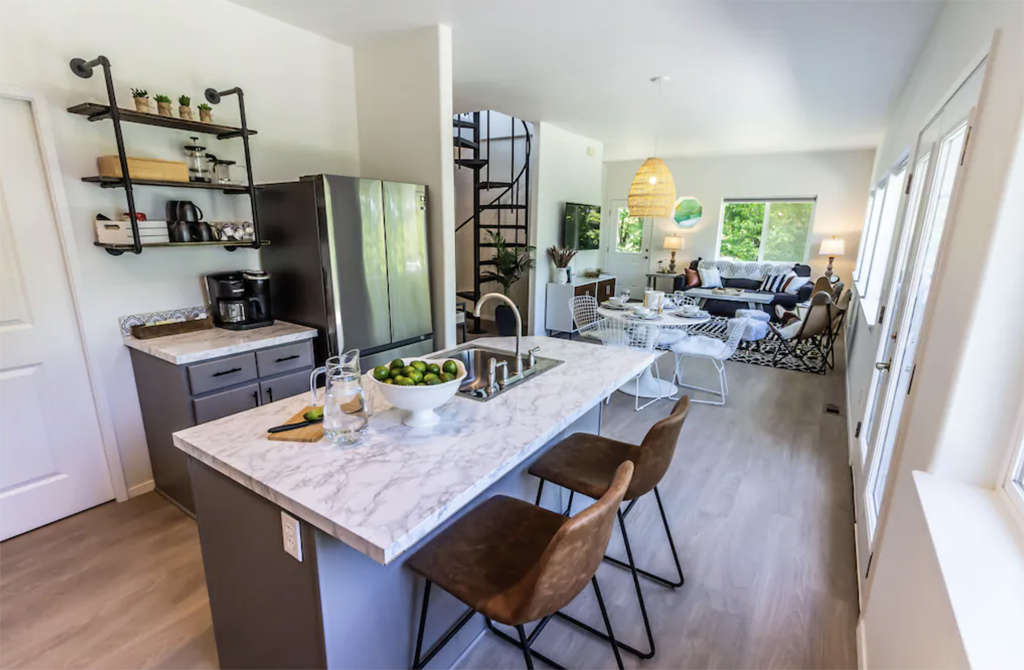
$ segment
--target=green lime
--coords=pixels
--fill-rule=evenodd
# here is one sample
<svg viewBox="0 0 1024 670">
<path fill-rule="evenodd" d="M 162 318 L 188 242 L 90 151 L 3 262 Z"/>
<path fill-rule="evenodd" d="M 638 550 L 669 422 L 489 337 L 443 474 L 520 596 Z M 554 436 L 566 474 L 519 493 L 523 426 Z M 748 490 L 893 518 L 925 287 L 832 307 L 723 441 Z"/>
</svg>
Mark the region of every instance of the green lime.
<svg viewBox="0 0 1024 670">
<path fill-rule="evenodd" d="M 419 383 L 423 381 L 423 373 L 415 369 L 413 369 L 405 375 L 413 380 L 414 382 Z"/>
<path fill-rule="evenodd" d="M 404 373 L 402 368 L 394 368 L 390 370 L 389 375 L 393 380 Z"/>
<path fill-rule="evenodd" d="M 425 386 L 426 384 L 422 382 L 418 382 L 420 383 L 416 383 L 416 386 Z"/>
<path fill-rule="evenodd" d="M 394 385 L 394 380 L 389 377 L 381 381 L 386 384 Z"/>
<path fill-rule="evenodd" d="M 444 372 L 440 375 L 440 379 L 442 383 L 453 381 L 456 378 L 451 373 Z"/>
<path fill-rule="evenodd" d="M 323 419 L 323 407 L 316 407 L 304 413 L 303 418 L 308 421 L 315 421 Z"/>
<path fill-rule="evenodd" d="M 412 386 L 416 383 L 410 378 L 405 376 L 398 376 L 394 381 L 394 385 L 405 386 Z"/>
<path fill-rule="evenodd" d="M 429 384 L 432 380 L 439 383 L 440 379 L 439 375 L 431 372 L 424 374 L 422 381 Z"/>
<path fill-rule="evenodd" d="M 431 373 L 435 375 L 441 375 L 441 369 L 439 365 L 431 363 L 426 366 L 426 372 Z"/>
<path fill-rule="evenodd" d="M 416 371 L 416 369 L 410 365 L 406 366 L 402 369 L 402 374 L 405 376 L 409 376 L 412 372 Z"/>
<path fill-rule="evenodd" d="M 401 369 L 405 367 L 405 362 L 401 359 L 394 359 L 389 366 L 392 370 L 397 369 Z"/>
<path fill-rule="evenodd" d="M 442 370 L 445 373 L 452 375 L 453 380 L 458 373 L 458 368 L 454 360 L 448 360 L 443 363 Z"/>
<path fill-rule="evenodd" d="M 383 381 L 389 378 L 390 372 L 389 368 L 385 366 L 379 366 L 374 369 L 373 374 L 374 378 L 379 381 Z"/>
<path fill-rule="evenodd" d="M 414 361 L 409 364 L 422 373 L 427 371 L 427 364 L 422 361 Z"/>
</svg>

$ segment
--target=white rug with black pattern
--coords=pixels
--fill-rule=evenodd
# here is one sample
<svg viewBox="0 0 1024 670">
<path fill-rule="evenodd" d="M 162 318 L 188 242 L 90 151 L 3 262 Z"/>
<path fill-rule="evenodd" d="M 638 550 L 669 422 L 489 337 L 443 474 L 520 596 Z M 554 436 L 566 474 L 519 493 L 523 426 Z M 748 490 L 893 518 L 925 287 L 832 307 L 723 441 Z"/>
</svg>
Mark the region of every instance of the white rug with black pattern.
<svg viewBox="0 0 1024 670">
<path fill-rule="evenodd" d="M 765 338 L 752 342 L 742 341 L 734 354 L 729 360 L 763 366 L 816 374 L 825 374 L 826 370 L 822 354 L 815 341 L 801 341 L 792 345 L 803 358 L 793 357 L 783 345 L 777 335 L 769 329 Z M 689 333 L 724 339 L 724 324 L 729 320 L 725 317 L 713 316 L 709 322 L 691 328 Z M 776 360 L 775 356 L 780 348 L 782 349 Z"/>
</svg>

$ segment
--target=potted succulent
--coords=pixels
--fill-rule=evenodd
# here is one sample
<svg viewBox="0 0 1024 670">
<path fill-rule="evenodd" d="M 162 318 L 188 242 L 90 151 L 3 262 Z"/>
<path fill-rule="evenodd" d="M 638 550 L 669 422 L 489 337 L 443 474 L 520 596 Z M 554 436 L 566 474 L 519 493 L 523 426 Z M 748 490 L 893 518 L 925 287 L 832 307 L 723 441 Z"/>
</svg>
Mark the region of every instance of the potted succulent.
<svg viewBox="0 0 1024 670">
<path fill-rule="evenodd" d="M 535 261 L 533 257 L 534 246 L 508 247 L 505 239 L 501 234 L 490 231 L 490 241 L 495 250 L 493 270 L 481 274 L 481 280 L 488 282 L 492 281 L 501 284 L 504 296 L 509 296 L 510 287 L 521 279 L 524 273 L 535 267 Z M 495 310 L 495 319 L 499 335 L 504 336 L 515 335 L 515 318 L 512 309 L 506 305 L 499 305 Z"/>
<path fill-rule="evenodd" d="M 132 88 L 132 96 L 135 106 L 137 112 L 144 113 L 150 113 L 150 102 L 147 90 Z"/>
<path fill-rule="evenodd" d="M 172 117 L 171 105 L 172 101 L 168 96 L 160 94 L 153 96 L 157 104 L 158 114 L 162 116 Z"/>
<path fill-rule="evenodd" d="M 179 104 L 179 118 L 189 120 L 193 120 L 192 111 L 190 105 L 191 100 L 189 96 L 183 94 L 179 96 L 178 100 Z"/>
<path fill-rule="evenodd" d="M 200 121 L 206 123 L 213 123 L 212 112 L 212 108 L 209 104 L 205 103 L 200 103 L 197 107 L 199 111 Z"/>
<path fill-rule="evenodd" d="M 550 246 L 547 251 L 549 257 L 555 265 L 556 271 L 556 283 L 561 284 L 565 284 L 569 282 L 569 266 L 572 259 L 578 252 L 573 249 L 560 249 L 555 246 Z"/>
</svg>

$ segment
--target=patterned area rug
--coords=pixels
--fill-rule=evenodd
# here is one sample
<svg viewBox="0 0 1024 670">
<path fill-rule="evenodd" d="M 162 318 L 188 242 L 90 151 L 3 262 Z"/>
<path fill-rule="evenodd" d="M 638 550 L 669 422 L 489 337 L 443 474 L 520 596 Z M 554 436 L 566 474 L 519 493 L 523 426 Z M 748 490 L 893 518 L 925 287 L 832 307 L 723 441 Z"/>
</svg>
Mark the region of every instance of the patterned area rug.
<svg viewBox="0 0 1024 670">
<path fill-rule="evenodd" d="M 795 343 L 794 348 L 803 356 L 804 360 L 791 356 L 779 339 L 769 328 L 766 338 L 753 342 L 741 341 L 737 350 L 729 360 L 763 366 L 816 374 L 825 374 L 826 370 L 822 355 L 813 340 Z M 724 325 L 729 319 L 715 316 L 707 323 L 691 328 L 690 333 L 724 339 Z M 773 364 L 773 359 L 780 348 L 783 349 Z"/>
</svg>

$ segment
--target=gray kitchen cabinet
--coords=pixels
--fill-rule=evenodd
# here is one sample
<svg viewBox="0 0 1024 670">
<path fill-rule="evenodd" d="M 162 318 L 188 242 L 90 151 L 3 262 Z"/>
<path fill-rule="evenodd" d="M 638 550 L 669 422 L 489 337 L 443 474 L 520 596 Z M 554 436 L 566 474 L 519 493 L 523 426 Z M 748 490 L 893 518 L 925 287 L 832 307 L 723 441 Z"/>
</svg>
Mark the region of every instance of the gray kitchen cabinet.
<svg viewBox="0 0 1024 670">
<path fill-rule="evenodd" d="M 194 517 L 193 495 L 187 464 L 187 456 L 173 445 L 172 433 L 308 390 L 309 376 L 313 366 L 312 341 L 305 340 L 189 364 L 178 365 L 133 348 L 130 351 L 156 490 Z"/>
<path fill-rule="evenodd" d="M 307 393 L 309 389 L 309 368 L 294 373 L 283 375 L 268 381 L 260 381 L 260 391 L 262 404 L 266 404 L 302 393 Z"/>
</svg>

